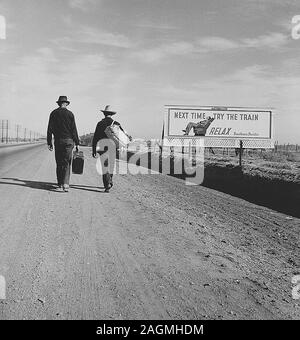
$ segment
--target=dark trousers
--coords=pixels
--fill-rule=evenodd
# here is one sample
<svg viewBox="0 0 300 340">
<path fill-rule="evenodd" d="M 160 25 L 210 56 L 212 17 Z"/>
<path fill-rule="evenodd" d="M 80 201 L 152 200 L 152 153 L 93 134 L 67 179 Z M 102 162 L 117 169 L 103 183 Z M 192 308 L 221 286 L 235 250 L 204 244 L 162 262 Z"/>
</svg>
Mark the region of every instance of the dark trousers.
<svg viewBox="0 0 300 340">
<path fill-rule="evenodd" d="M 111 149 L 111 147 L 107 149 L 106 147 L 104 151 L 99 151 L 100 158 L 102 170 L 102 174 L 103 184 L 105 188 L 105 189 L 109 189 L 112 183 L 114 170 L 115 166 L 116 156 L 116 149 L 114 145 Z"/>
<path fill-rule="evenodd" d="M 72 139 L 62 139 L 58 141 L 55 141 L 55 157 L 57 166 L 56 170 L 58 186 L 59 185 L 69 184 L 70 177 L 70 173 L 72 158 L 72 152 L 74 147 L 74 143 Z"/>
</svg>

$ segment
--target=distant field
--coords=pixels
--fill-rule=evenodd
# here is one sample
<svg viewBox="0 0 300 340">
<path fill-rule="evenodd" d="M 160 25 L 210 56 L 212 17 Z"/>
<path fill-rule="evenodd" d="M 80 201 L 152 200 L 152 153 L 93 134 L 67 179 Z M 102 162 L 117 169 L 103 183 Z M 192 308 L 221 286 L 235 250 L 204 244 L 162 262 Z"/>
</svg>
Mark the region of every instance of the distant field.
<svg viewBox="0 0 300 340">
<path fill-rule="evenodd" d="M 300 184 L 300 152 L 293 152 L 253 151 L 245 151 L 242 160 L 243 172 L 248 175 L 263 178 L 270 180 L 281 180 Z M 238 156 L 229 155 L 224 155 L 220 153 L 214 154 L 216 155 L 206 154 L 205 163 L 207 166 L 226 167 L 233 167 L 238 166 Z"/>
</svg>

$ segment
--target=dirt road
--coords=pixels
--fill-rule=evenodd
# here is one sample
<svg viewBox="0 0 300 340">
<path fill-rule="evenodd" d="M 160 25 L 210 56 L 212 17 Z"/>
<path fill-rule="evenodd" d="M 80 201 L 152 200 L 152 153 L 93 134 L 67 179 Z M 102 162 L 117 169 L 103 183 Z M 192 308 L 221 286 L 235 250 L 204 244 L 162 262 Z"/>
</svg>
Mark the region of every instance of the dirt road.
<svg viewBox="0 0 300 340">
<path fill-rule="evenodd" d="M 54 156 L 42 145 L 24 149 L 18 153 L 0 150 L 0 275 L 4 276 L 7 284 L 6 300 L 0 300 L 0 319 L 276 319 L 300 319 L 300 300 L 292 300 L 292 276 L 300 273 L 300 220 L 207 188 L 186 186 L 183 181 L 164 175 L 121 175 L 115 177 L 115 185 L 110 194 L 103 193 L 102 185 L 89 149 L 85 149 L 86 159 L 84 176 L 73 175 L 70 193 L 57 192 L 54 188 L 55 178 Z"/>
</svg>

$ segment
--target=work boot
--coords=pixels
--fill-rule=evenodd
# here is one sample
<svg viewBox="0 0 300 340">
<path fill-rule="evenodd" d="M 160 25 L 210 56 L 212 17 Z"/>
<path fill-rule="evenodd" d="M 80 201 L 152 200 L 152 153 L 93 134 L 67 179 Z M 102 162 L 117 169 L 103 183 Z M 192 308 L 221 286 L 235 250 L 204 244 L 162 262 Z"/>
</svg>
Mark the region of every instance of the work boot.
<svg viewBox="0 0 300 340">
<path fill-rule="evenodd" d="M 113 175 L 110 175 L 109 185 L 110 185 L 109 189 L 111 189 L 113 186 Z"/>
<path fill-rule="evenodd" d="M 62 191 L 63 189 L 63 185 L 61 184 L 58 184 L 56 189 L 55 187 L 56 192 L 57 191 Z"/>
</svg>

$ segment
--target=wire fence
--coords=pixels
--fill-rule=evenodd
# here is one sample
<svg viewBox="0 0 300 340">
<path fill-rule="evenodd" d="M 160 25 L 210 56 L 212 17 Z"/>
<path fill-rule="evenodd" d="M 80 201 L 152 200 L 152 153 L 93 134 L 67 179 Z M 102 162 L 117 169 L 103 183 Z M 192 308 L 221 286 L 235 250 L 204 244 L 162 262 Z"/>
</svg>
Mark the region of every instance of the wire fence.
<svg viewBox="0 0 300 340">
<path fill-rule="evenodd" d="M 255 148 L 256 149 L 248 148 L 244 148 L 241 150 L 243 159 L 247 159 L 251 160 L 256 159 L 260 159 L 271 162 L 300 162 L 300 144 L 280 144 L 276 141 L 273 149 Z M 161 150 L 160 146 L 156 143 L 151 143 L 151 141 L 144 140 L 144 141 L 130 143 L 129 150 L 136 152 L 158 152 L 169 153 L 170 155 L 181 154 L 191 157 L 192 155 L 200 152 L 200 149 L 192 146 L 188 147 L 182 147 L 166 146 Z M 212 147 L 205 147 L 204 153 L 205 157 L 225 158 L 234 158 L 239 159 L 240 155 L 240 148 Z"/>
<path fill-rule="evenodd" d="M 46 138 L 40 133 L 25 127 L 20 126 L 22 125 L 12 123 L 10 120 L 2 119 L 0 119 L 0 143 L 6 144 L 10 143 L 14 143 L 33 142 L 38 141 L 41 139 Z"/>
<path fill-rule="evenodd" d="M 277 142 L 275 142 L 274 149 L 275 152 L 300 152 L 300 145 L 296 144 L 280 144 Z"/>
</svg>

